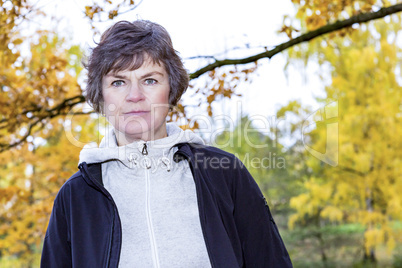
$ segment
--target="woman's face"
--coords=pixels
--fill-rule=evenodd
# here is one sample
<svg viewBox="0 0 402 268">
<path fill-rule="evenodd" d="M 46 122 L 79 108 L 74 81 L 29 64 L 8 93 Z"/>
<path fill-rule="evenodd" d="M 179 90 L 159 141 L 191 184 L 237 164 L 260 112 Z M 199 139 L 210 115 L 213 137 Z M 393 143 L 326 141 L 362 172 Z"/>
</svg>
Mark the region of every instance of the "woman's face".
<svg viewBox="0 0 402 268">
<path fill-rule="evenodd" d="M 141 67 L 133 71 L 127 70 L 116 72 L 110 72 L 103 78 L 103 82 L 102 90 L 104 102 L 104 110 L 107 120 L 114 126 L 118 143 L 122 146 L 137 140 L 142 140 L 146 141 L 159 139 L 167 136 L 166 129 L 166 119 L 169 109 L 169 96 L 170 88 L 168 75 L 164 67 L 154 63 L 148 57 Z"/>
</svg>

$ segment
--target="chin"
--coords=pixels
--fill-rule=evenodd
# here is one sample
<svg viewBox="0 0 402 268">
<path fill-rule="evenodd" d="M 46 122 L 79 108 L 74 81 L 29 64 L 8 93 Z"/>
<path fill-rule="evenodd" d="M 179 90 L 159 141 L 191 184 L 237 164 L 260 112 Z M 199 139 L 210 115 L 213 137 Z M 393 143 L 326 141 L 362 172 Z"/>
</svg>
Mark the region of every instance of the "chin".
<svg viewBox="0 0 402 268">
<path fill-rule="evenodd" d="M 158 139 L 164 137 L 165 132 L 166 132 L 163 128 L 163 126 L 167 123 L 163 122 L 159 124 L 154 128 L 151 128 L 151 124 L 150 122 L 146 122 L 141 120 L 140 122 L 138 121 L 134 121 L 127 123 L 122 127 L 116 128 L 125 138 L 130 143 L 136 140 L 144 140 L 146 141 Z"/>
<path fill-rule="evenodd" d="M 144 136 L 148 136 L 151 130 L 150 126 L 147 123 L 146 125 L 134 122 L 127 124 L 123 129 L 119 129 L 120 132 L 128 139 L 134 139 L 132 138 L 139 139 L 143 139 Z"/>
</svg>

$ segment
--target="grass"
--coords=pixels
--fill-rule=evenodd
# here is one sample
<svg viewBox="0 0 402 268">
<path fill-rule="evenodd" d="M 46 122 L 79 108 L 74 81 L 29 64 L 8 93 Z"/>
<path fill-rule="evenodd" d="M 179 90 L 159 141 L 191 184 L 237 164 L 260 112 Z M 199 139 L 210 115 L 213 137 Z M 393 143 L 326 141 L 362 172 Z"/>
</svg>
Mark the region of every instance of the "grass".
<svg viewBox="0 0 402 268">
<path fill-rule="evenodd" d="M 358 224 L 329 225 L 324 227 L 319 230 L 313 227 L 299 228 L 292 230 L 287 230 L 287 217 L 282 215 L 277 214 L 275 218 L 282 237 L 290 255 L 295 268 L 342 268 L 346 267 L 357 268 L 402 268 L 402 235 L 395 237 L 397 241 L 396 247 L 392 253 L 388 252 L 385 246 L 377 246 L 376 251 L 377 264 L 363 263 L 363 250 L 362 246 L 363 242 L 364 227 Z M 40 253 L 36 253 L 33 259 L 30 263 L 24 262 L 16 257 L 6 257 L 0 258 L 0 268 L 34 268 L 39 267 L 40 259 Z M 402 234 L 402 222 L 394 222 L 392 228 Z M 322 259 L 322 252 L 324 252 L 326 257 L 325 264 Z M 318 238 L 319 232 L 323 238 L 321 244 Z"/>
<path fill-rule="evenodd" d="M 398 252 L 402 252 L 402 236 L 398 241 L 393 253 L 388 251 L 385 245 L 378 246 L 375 253 L 377 260 L 375 264 L 363 262 L 363 258 L 364 252 L 362 247 L 363 243 L 364 227 L 357 224 L 344 224 L 338 225 L 327 226 L 318 230 L 312 227 L 302 228 L 298 228 L 293 230 L 281 229 L 281 234 L 288 250 L 295 268 L 336 268 L 340 267 L 365 268 L 402 268 L 402 255 Z M 394 230 L 402 227 L 402 223 L 398 222 L 393 225 Z M 325 253 L 326 261 L 323 261 L 322 253 Z M 323 239 L 320 244 L 319 233 Z"/>
<path fill-rule="evenodd" d="M 14 256 L 0 258 L 0 267 L 3 268 L 39 268 L 40 266 L 40 259 L 41 255 L 40 253 L 36 253 L 33 257 L 32 255 L 32 261 L 22 260 L 21 259 Z"/>
</svg>

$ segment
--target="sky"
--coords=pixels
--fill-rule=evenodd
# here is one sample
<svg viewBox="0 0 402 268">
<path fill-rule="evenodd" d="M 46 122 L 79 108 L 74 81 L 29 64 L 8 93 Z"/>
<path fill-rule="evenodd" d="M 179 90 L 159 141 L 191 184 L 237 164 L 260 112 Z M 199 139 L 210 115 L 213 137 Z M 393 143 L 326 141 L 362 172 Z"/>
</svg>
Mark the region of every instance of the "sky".
<svg viewBox="0 0 402 268">
<path fill-rule="evenodd" d="M 135 10 L 119 16 L 117 20 L 134 20 L 138 18 L 150 20 L 158 23 L 165 27 L 171 35 L 175 49 L 180 52 L 181 56 L 185 61 L 185 67 L 191 72 L 204 65 L 206 61 L 185 60 L 190 57 L 202 55 L 219 55 L 218 59 L 244 57 L 263 51 L 262 46 L 270 48 L 287 40 L 287 36 L 277 34 L 277 30 L 281 27 L 284 15 L 294 16 L 295 10 L 290 1 L 256 0 L 241 1 L 237 0 L 208 0 L 200 1 L 178 0 L 143 0 Z M 241 114 L 267 117 L 272 116 L 279 107 L 286 104 L 290 100 L 297 99 L 308 105 L 318 109 L 318 104 L 314 101 L 314 96 L 323 94 L 323 86 L 318 77 L 318 67 L 312 64 L 305 70 L 297 70 L 291 66 L 288 70 L 288 78 L 285 74 L 284 67 L 287 61 L 281 53 L 270 59 L 260 59 L 258 71 L 252 75 L 252 82 L 240 84 L 237 93 L 243 94 L 241 98 L 234 98 L 215 105 L 216 114 L 224 114 L 236 119 L 240 113 L 238 107 L 241 107 Z M 83 15 L 84 8 L 82 2 L 78 0 L 65 1 L 59 0 L 40 0 L 40 4 L 45 8 L 46 12 L 59 19 L 58 31 L 63 34 L 73 43 L 80 44 L 87 50 L 95 45 L 88 21 Z M 108 28 L 113 22 L 96 23 L 101 32 Z M 183 97 L 185 103 L 192 102 L 190 89 Z M 253 49 L 237 49 L 231 52 L 224 52 L 236 48 L 244 48 L 247 46 Z M 303 77 L 302 73 L 306 73 L 307 81 Z"/>
</svg>

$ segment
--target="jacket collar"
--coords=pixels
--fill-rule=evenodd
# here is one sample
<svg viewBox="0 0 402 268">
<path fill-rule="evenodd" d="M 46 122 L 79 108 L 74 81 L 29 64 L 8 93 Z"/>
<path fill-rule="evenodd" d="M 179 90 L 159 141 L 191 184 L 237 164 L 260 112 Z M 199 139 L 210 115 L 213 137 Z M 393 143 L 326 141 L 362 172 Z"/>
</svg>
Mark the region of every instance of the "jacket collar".
<svg viewBox="0 0 402 268">
<path fill-rule="evenodd" d="M 83 176 L 87 183 L 96 187 L 103 186 L 101 166 L 101 163 L 88 164 L 85 162 L 81 162 L 78 167 L 83 175 Z M 173 156 L 173 160 L 177 163 L 183 160 L 192 161 L 194 154 L 192 150 L 201 147 L 205 147 L 205 145 L 201 145 L 196 143 L 179 143 L 175 145 L 178 149 Z"/>
<path fill-rule="evenodd" d="M 196 149 L 201 148 L 205 148 L 206 146 L 202 144 L 194 143 L 177 143 L 179 144 L 174 145 L 178 147 L 178 149 L 175 153 L 173 157 L 173 159 L 175 162 L 179 162 L 182 160 L 186 160 L 190 162 L 193 160 L 194 154 L 193 150 Z"/>
<path fill-rule="evenodd" d="M 84 178 L 88 184 L 96 186 L 103 186 L 102 176 L 101 167 L 101 163 L 88 164 L 85 162 L 81 162 L 78 167 L 80 170 Z"/>
</svg>

